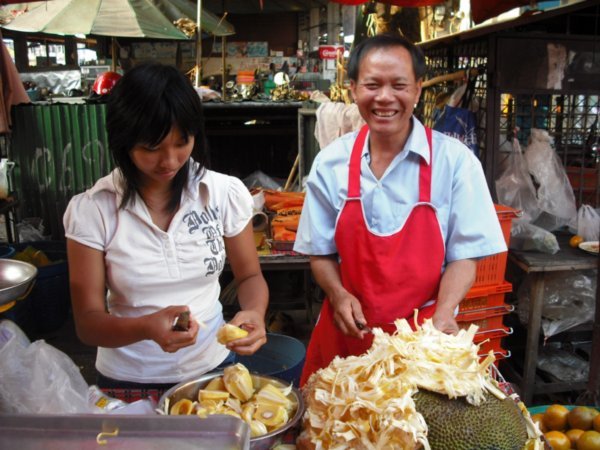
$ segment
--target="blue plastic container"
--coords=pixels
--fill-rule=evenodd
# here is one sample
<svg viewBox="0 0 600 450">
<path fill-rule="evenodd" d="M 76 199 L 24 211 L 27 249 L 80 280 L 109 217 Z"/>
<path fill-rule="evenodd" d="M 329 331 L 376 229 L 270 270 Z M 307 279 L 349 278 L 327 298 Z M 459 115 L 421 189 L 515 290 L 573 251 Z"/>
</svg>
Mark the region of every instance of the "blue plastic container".
<svg viewBox="0 0 600 450">
<path fill-rule="evenodd" d="M 247 367 L 250 372 L 272 376 L 294 384 L 298 388 L 302 370 L 304 363 L 306 351 L 304 344 L 298 339 L 286 335 L 271 333 L 267 333 L 267 343 L 260 348 L 254 355 L 248 356 L 238 355 L 236 360 Z"/>
<path fill-rule="evenodd" d="M 16 252 L 15 248 L 9 245 L 0 245 L 0 258 L 5 258 L 3 259 L 11 258 Z"/>
</svg>

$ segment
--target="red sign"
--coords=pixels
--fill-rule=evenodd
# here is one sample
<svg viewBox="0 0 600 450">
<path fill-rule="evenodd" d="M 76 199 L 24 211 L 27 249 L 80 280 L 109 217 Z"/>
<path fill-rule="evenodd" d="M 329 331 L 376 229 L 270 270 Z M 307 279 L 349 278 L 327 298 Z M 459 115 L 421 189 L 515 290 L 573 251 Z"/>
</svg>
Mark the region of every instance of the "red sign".
<svg viewBox="0 0 600 450">
<path fill-rule="evenodd" d="M 341 45 L 324 45 L 319 47 L 319 58 L 325 60 L 333 60 L 337 58 L 337 53 L 344 53 L 344 47 Z"/>
</svg>

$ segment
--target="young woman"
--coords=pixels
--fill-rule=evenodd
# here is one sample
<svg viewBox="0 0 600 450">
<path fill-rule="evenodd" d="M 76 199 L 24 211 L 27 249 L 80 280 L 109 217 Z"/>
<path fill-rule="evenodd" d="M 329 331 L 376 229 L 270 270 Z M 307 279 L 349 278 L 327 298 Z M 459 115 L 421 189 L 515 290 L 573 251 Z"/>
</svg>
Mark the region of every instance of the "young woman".
<svg viewBox="0 0 600 450">
<path fill-rule="evenodd" d="M 98 347 L 96 364 L 99 387 L 140 387 L 163 388 L 205 373 L 230 360 L 231 351 L 246 355 L 255 353 L 267 340 L 264 319 L 268 301 L 268 290 L 260 269 L 252 235 L 251 216 L 251 196 L 239 179 L 208 170 L 202 107 L 198 96 L 188 79 L 175 68 L 158 64 L 138 65 L 122 77 L 111 93 L 107 109 L 107 129 L 109 146 L 116 168 L 87 191 L 72 198 L 64 217 L 73 310 L 78 335 L 84 343 Z M 223 324 L 219 280 L 226 258 L 235 278 L 241 309 L 230 322 L 247 330 L 249 335 L 223 346 L 216 341 L 216 332 Z M 190 312 L 190 325 L 188 331 L 175 331 L 172 326 L 179 313 Z"/>
</svg>

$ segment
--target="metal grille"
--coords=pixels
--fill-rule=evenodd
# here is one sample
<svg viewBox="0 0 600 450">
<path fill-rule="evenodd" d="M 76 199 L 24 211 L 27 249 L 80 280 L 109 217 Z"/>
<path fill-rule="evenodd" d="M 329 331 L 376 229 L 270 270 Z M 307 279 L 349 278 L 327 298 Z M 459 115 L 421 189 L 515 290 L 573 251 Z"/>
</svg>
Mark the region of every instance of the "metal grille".
<svg viewBox="0 0 600 450">
<path fill-rule="evenodd" d="M 554 95 L 544 94 L 530 95 L 505 93 L 501 95 L 500 116 L 500 129 L 501 143 L 511 139 L 515 132 L 521 146 L 525 149 L 532 128 L 547 130 L 554 139 L 554 147 L 566 171 L 574 191 L 578 205 L 584 203 L 596 206 L 600 205 L 600 190 L 598 184 L 598 168 L 600 164 L 600 156 L 598 148 L 598 116 L 600 108 L 598 95 Z M 501 150 L 507 151 L 505 146 L 501 145 Z"/>
<path fill-rule="evenodd" d="M 476 129 L 480 158 L 483 162 L 486 157 L 485 129 L 486 120 L 487 74 L 486 76 L 488 44 L 486 40 L 465 43 L 452 47 L 447 47 L 425 50 L 425 54 L 428 68 L 427 79 L 431 79 L 438 76 L 450 74 L 462 70 L 475 68 L 479 69 L 479 74 L 476 78 L 470 109 L 476 113 L 477 124 Z M 433 127 L 438 114 L 448 96 L 459 86 L 462 81 L 445 81 L 427 88 L 423 91 L 420 108 L 418 112 L 427 126 Z"/>
</svg>

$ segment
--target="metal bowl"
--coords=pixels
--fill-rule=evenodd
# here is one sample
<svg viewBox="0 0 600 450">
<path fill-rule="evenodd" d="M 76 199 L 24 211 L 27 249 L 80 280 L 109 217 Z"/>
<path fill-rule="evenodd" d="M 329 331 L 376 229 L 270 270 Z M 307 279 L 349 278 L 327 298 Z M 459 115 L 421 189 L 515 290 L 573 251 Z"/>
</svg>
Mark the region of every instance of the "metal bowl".
<svg viewBox="0 0 600 450">
<path fill-rule="evenodd" d="M 284 436 L 295 428 L 300 426 L 300 421 L 304 411 L 304 404 L 302 396 L 299 390 L 294 387 L 288 397 L 294 402 L 298 404 L 295 413 L 287 423 L 280 428 L 264 435 L 250 439 L 250 450 L 266 450 L 270 449 L 281 441 Z M 167 391 L 163 395 L 160 399 L 158 405 L 158 410 L 165 411 L 165 406 L 172 405 L 179 400 L 186 398 L 193 400 L 198 399 L 198 391 L 207 385 L 210 380 L 223 375 L 223 370 L 208 373 L 194 380 L 180 383 Z M 265 375 L 251 374 L 254 386 L 259 388 L 268 383 L 280 388 L 288 387 L 290 383 L 286 383 L 279 379 Z"/>
<path fill-rule="evenodd" d="M 0 306 L 7 304 L 25 295 L 34 282 L 38 272 L 37 268 L 31 264 L 17 260 L 7 259 L 0 259 Z"/>
</svg>

